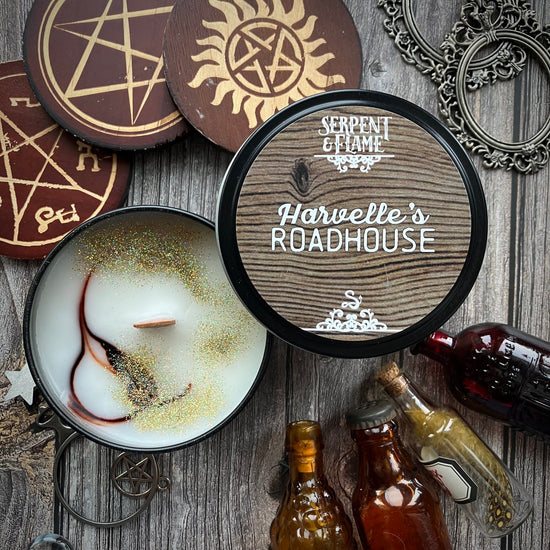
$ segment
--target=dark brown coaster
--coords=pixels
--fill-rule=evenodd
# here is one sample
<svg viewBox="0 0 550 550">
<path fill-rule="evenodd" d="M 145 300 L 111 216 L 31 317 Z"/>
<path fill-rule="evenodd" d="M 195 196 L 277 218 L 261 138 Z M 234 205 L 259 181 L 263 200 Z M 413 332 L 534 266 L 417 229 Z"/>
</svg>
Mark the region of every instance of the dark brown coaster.
<svg viewBox="0 0 550 550">
<path fill-rule="evenodd" d="M 36 95 L 49 113 L 59 124 L 84 140 L 97 145 L 121 149 L 142 149 L 168 142 L 187 132 L 188 126 L 173 102 L 165 82 L 163 67 L 162 44 L 165 25 L 173 6 L 173 0 L 157 0 L 153 5 L 147 0 L 133 0 L 129 6 L 124 0 L 95 0 L 89 3 L 78 0 L 36 0 L 27 20 L 24 41 L 24 49 L 28 75 Z"/>
<path fill-rule="evenodd" d="M 176 103 L 188 121 L 209 139 L 231 151 L 236 151 L 255 128 L 276 112 L 299 99 L 329 90 L 359 87 L 362 63 L 360 42 L 351 16 L 341 0 L 271 0 L 237 0 L 222 2 L 214 0 L 177 0 L 166 28 L 164 50 L 167 82 Z"/>
<path fill-rule="evenodd" d="M 22 61 L 0 64 L 0 254 L 17 258 L 32 259 L 44 257 L 63 236 L 82 222 L 100 213 L 116 208 L 121 202 L 125 194 L 131 168 L 127 160 L 109 150 L 97 148 L 83 142 L 72 136 L 52 120 L 37 101 L 30 88 Z"/>
</svg>

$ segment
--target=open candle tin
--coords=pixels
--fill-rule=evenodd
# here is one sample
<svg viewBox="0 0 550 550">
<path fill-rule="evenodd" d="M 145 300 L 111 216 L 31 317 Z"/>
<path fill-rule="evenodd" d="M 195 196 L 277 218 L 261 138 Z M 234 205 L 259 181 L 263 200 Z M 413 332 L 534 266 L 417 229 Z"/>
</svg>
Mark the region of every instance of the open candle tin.
<svg viewBox="0 0 550 550">
<path fill-rule="evenodd" d="M 354 358 L 387 354 L 412 345 L 442 325 L 465 299 L 477 277 L 484 255 L 487 233 L 486 205 L 478 174 L 462 146 L 443 124 L 420 107 L 397 97 L 360 89 L 322 93 L 295 103 L 270 118 L 240 148 L 227 171 L 218 197 L 217 238 L 226 272 L 237 294 L 253 315 L 273 333 L 295 346 L 324 355 Z"/>
<path fill-rule="evenodd" d="M 27 358 L 33 377 L 51 407 L 65 423 L 92 440 L 118 449 L 142 451 L 167 451 L 192 444 L 208 436 L 231 420 L 250 398 L 264 370 L 271 339 L 266 330 L 246 310 L 233 292 L 219 258 L 213 224 L 198 216 L 169 207 L 138 206 L 124 208 L 96 217 L 77 227 L 54 248 L 41 265 L 28 295 L 24 317 L 24 341 Z"/>
</svg>

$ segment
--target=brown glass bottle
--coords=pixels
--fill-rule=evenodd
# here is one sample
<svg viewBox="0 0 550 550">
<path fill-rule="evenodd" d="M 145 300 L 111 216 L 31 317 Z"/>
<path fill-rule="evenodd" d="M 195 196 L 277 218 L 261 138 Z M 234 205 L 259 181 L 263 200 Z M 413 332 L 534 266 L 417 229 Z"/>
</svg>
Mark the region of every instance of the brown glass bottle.
<svg viewBox="0 0 550 550">
<path fill-rule="evenodd" d="M 418 468 L 404 447 L 398 435 L 398 426 L 395 420 L 396 413 L 390 401 L 375 401 L 347 413 L 346 419 L 359 453 L 359 469 L 358 480 L 352 498 L 353 511 L 363 548 L 369 550 L 452 550 L 439 502 L 438 496 L 428 475 Z"/>
<path fill-rule="evenodd" d="M 450 389 L 456 399 L 466 406 L 528 433 L 540 436 L 550 442 L 550 344 L 506 325 L 491 323 L 486 323 L 467 328 L 455 337 L 438 330 L 410 350 L 413 354 L 421 353 L 443 365 L 446 379 Z"/>
<path fill-rule="evenodd" d="M 271 527 L 271 550 L 357 550 L 352 525 L 334 491 L 329 485 L 323 473 L 322 451 L 323 447 L 322 435 L 320 425 L 313 421 L 299 421 L 288 424 L 286 431 L 285 447 L 288 457 L 290 478 L 286 493 Z"/>
</svg>

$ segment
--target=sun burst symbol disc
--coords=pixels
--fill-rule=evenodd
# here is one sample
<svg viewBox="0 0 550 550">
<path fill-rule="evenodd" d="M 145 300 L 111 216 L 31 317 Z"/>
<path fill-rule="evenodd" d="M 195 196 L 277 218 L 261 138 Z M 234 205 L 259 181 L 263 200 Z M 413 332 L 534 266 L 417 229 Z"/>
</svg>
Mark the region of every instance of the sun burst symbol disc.
<svg viewBox="0 0 550 550">
<path fill-rule="evenodd" d="M 186 0 L 177 0 L 165 32 L 165 67 L 168 85 L 176 103 L 188 121 L 211 140 L 231 151 L 236 151 L 253 130 L 275 113 L 296 100 L 332 89 L 358 87 L 361 74 L 360 44 L 353 21 L 344 5 L 338 0 L 328 3 L 322 0 L 240 0 L 225 1 L 205 0 L 196 3 L 193 10 L 188 9 Z"/>
</svg>

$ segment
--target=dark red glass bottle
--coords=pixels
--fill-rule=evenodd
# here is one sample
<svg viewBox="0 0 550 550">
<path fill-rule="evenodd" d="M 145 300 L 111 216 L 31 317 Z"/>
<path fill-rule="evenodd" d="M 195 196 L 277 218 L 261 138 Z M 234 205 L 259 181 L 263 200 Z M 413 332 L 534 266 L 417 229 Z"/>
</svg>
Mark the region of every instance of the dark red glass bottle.
<svg viewBox="0 0 550 550">
<path fill-rule="evenodd" d="M 486 323 L 467 328 L 454 338 L 438 330 L 410 349 L 413 354 L 420 353 L 443 364 L 448 385 L 455 398 L 469 408 L 497 419 L 513 427 L 550 440 L 550 343 L 544 341 L 503 324 Z"/>
</svg>

